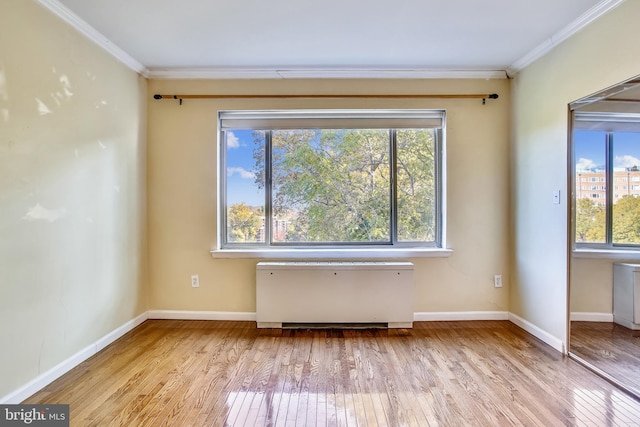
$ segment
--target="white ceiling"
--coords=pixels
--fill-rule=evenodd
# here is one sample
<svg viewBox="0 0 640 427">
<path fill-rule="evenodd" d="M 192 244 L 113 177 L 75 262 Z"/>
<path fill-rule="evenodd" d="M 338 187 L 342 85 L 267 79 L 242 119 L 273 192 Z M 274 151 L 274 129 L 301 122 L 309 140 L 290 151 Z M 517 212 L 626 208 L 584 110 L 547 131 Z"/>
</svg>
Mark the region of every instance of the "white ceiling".
<svg viewBox="0 0 640 427">
<path fill-rule="evenodd" d="M 290 0 L 37 0 L 110 49 L 115 51 L 150 74 L 164 71 L 225 70 L 433 70 L 467 72 L 517 70 L 624 0 Z"/>
</svg>

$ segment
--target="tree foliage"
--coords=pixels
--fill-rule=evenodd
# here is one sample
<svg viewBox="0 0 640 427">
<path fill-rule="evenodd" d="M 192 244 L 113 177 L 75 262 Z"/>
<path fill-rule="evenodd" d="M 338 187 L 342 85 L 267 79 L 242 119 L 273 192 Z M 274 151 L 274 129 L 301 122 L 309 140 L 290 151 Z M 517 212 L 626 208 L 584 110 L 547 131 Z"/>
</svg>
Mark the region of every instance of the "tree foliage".
<svg viewBox="0 0 640 427">
<path fill-rule="evenodd" d="M 640 243 L 640 199 L 632 196 L 626 196 L 618 200 L 618 201 L 613 207 L 613 216 L 612 231 L 614 243 L 632 243 L 636 244 Z"/>
<path fill-rule="evenodd" d="M 397 157 L 395 183 L 392 174 L 390 142 L 394 131 L 387 129 L 295 129 L 271 131 L 271 184 L 272 216 L 287 223 L 285 242 L 324 243 L 350 242 L 354 243 L 387 242 L 391 240 L 391 217 L 394 183 L 397 203 L 397 228 L 399 241 L 434 241 L 436 229 L 436 165 L 434 132 L 427 129 L 406 129 L 395 131 Z M 255 184 L 259 187 L 265 186 L 265 132 L 257 131 L 254 135 Z"/>
<path fill-rule="evenodd" d="M 255 242 L 262 220 L 250 207 L 243 203 L 238 203 L 230 206 L 227 213 L 228 242 Z"/>
<path fill-rule="evenodd" d="M 436 156 L 433 132 L 428 130 L 398 130 L 396 135 L 397 147 L 397 190 L 398 212 L 398 241 L 434 241 L 436 231 Z"/>
<path fill-rule="evenodd" d="M 282 216 L 289 212 L 297 212 L 286 240 L 301 242 L 372 242 L 389 240 L 390 202 L 391 203 L 388 131 L 372 130 L 297 130 L 273 132 L 272 164 L 273 206 L 275 215 Z"/>
<path fill-rule="evenodd" d="M 576 208 L 576 223 L 575 238 L 576 242 L 605 242 L 606 227 L 605 218 L 605 207 L 588 198 L 577 199 Z"/>
<path fill-rule="evenodd" d="M 621 243 L 640 244 L 640 199 L 632 196 L 626 196 L 621 198 L 613 205 L 612 214 L 612 241 L 615 243 Z M 606 241 L 606 210 L 604 205 L 601 205 L 587 198 L 577 200 L 576 206 L 576 242 L 586 242 L 601 243 Z"/>
</svg>

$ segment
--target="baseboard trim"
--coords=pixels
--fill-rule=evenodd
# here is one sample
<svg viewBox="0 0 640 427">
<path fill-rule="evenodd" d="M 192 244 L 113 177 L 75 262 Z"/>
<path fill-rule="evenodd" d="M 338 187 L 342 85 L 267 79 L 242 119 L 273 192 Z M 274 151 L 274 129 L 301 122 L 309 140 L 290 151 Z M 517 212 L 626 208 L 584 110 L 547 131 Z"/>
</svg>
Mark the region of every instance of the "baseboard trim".
<svg viewBox="0 0 640 427">
<path fill-rule="evenodd" d="M 570 320 L 573 321 L 596 322 L 613 322 L 613 313 L 599 312 L 571 312 L 570 316 Z"/>
<path fill-rule="evenodd" d="M 39 375 L 35 378 L 16 390 L 0 398 L 0 404 L 18 404 L 42 389 L 63 375 L 103 349 L 125 334 L 141 324 L 147 319 L 147 311 L 134 318 L 68 358 L 47 371 Z"/>
<path fill-rule="evenodd" d="M 216 320 L 239 321 L 256 321 L 256 312 L 224 312 L 210 311 L 166 310 L 151 310 L 147 312 L 149 319 L 180 320 Z M 414 313 L 414 321 L 453 321 L 476 320 L 508 320 L 509 313 L 505 311 L 470 311 L 468 312 L 418 312 Z"/>
<path fill-rule="evenodd" d="M 467 311 L 465 312 L 418 312 L 414 313 L 414 321 L 462 321 L 485 320 L 509 320 L 509 313 L 505 311 Z"/>
<path fill-rule="evenodd" d="M 238 321 L 256 321 L 256 312 L 229 312 L 207 311 L 168 310 L 151 310 L 147 312 L 148 319 L 167 320 L 215 320 Z"/>
<path fill-rule="evenodd" d="M 524 330 L 529 333 L 541 340 L 553 348 L 566 355 L 566 351 L 564 342 L 551 334 L 530 322 L 510 312 L 508 320 Z"/>
</svg>

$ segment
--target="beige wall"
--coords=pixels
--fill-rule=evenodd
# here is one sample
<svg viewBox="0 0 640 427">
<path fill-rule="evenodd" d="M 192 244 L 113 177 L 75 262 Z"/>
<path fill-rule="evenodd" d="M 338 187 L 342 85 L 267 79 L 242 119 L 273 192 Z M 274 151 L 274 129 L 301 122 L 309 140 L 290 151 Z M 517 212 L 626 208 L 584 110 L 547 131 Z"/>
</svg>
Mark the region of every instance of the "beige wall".
<svg viewBox="0 0 640 427">
<path fill-rule="evenodd" d="M 574 258 L 571 263 L 570 311 L 573 313 L 603 313 L 612 314 L 613 310 L 613 261 L 606 259 L 596 259 Z"/>
<path fill-rule="evenodd" d="M 0 343 L 0 398 L 17 389 L 146 310 L 145 183 L 145 81 L 33 1 L 3 0 L 0 4 Z"/>
<path fill-rule="evenodd" d="M 567 338 L 567 284 L 568 264 L 567 245 L 568 133 L 567 104 L 572 101 L 640 73 L 640 29 L 636 21 L 640 13 L 640 2 L 628 1 L 601 18 L 519 73 L 512 82 L 513 99 L 512 202 L 511 216 L 514 222 L 513 233 L 514 254 L 512 260 L 513 279 L 509 310 L 564 342 Z M 562 189 L 562 205 L 552 205 L 552 191 Z"/>
<path fill-rule="evenodd" d="M 448 246 L 454 250 L 450 258 L 413 259 L 416 265 L 416 312 L 508 310 L 509 279 L 508 256 L 508 147 L 510 99 L 508 80 L 377 80 L 327 80 L 243 81 L 151 80 L 148 86 L 149 94 L 222 93 L 247 94 L 336 93 L 498 93 L 500 98 L 483 106 L 480 100 L 252 100 L 186 100 L 182 106 L 172 100 L 150 101 L 148 109 L 148 189 L 149 205 L 150 309 L 255 312 L 255 259 L 213 259 L 208 251 L 216 247 L 217 179 L 217 111 L 222 109 L 319 108 L 447 108 L 447 152 Z M 505 285 L 502 289 L 493 288 L 493 274 L 503 274 Z M 191 274 L 200 274 L 200 288 L 190 288 Z"/>
</svg>

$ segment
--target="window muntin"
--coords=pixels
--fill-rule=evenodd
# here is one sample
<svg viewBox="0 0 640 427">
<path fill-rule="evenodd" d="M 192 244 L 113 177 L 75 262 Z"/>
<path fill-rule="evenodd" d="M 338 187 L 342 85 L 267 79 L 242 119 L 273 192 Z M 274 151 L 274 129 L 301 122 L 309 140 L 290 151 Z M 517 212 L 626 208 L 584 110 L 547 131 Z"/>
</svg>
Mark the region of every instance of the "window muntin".
<svg viewBox="0 0 640 427">
<path fill-rule="evenodd" d="M 574 113 L 573 147 L 575 180 L 574 193 L 575 197 L 574 212 L 574 240 L 577 248 L 584 247 L 602 248 L 622 246 L 640 248 L 640 185 L 609 186 L 605 183 L 612 181 L 640 182 L 640 117 L 635 117 L 636 125 L 629 115 L 625 115 L 624 122 L 616 122 L 614 114 Z M 583 181 L 585 177 L 590 182 L 604 182 L 597 192 L 592 190 L 584 191 L 578 183 Z"/>
<path fill-rule="evenodd" d="M 444 112 L 428 110 L 390 111 L 339 111 L 313 112 L 220 112 L 221 146 L 221 190 L 223 203 L 222 248 L 315 247 L 362 246 L 441 246 L 441 161 Z"/>
</svg>

